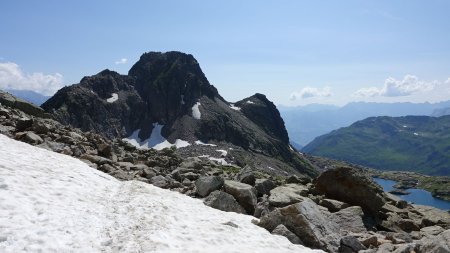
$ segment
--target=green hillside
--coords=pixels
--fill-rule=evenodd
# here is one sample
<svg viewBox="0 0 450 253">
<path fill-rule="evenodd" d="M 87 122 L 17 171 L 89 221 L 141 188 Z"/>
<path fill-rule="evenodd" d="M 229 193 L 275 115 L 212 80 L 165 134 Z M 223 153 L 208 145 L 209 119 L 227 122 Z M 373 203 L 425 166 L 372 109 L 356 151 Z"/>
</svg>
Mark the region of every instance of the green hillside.
<svg viewBox="0 0 450 253">
<path fill-rule="evenodd" d="M 413 171 L 431 175 L 450 175 L 450 116 L 435 117 L 421 116 L 408 116 L 404 117 L 372 117 L 355 123 L 348 127 L 338 129 L 328 134 L 320 136 L 304 147 L 303 151 L 310 154 L 348 161 L 350 162 L 385 170 L 398 170 Z"/>
</svg>

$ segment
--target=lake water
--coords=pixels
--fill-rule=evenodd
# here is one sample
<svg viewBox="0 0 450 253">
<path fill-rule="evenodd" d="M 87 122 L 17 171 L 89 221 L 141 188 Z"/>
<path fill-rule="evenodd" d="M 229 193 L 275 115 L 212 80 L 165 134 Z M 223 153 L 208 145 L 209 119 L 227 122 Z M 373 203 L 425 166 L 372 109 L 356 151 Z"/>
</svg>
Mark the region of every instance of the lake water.
<svg viewBox="0 0 450 253">
<path fill-rule="evenodd" d="M 420 189 L 408 189 L 407 192 L 411 193 L 407 195 L 395 195 L 402 199 L 415 204 L 432 206 L 441 209 L 446 210 L 450 210 L 450 201 L 447 201 L 436 198 L 433 197 L 430 192 Z M 397 183 L 396 181 L 377 178 L 373 178 L 375 182 L 376 182 L 383 187 L 384 191 L 388 192 L 394 189 L 393 186 Z"/>
</svg>

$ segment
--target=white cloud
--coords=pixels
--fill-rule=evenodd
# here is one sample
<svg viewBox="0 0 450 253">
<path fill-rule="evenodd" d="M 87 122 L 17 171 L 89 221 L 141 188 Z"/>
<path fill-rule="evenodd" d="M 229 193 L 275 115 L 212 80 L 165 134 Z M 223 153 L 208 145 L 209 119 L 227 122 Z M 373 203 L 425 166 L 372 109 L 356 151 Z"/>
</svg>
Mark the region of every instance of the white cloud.
<svg viewBox="0 0 450 253">
<path fill-rule="evenodd" d="M 416 76 L 412 75 L 407 75 L 401 80 L 397 80 L 394 78 L 390 77 L 385 80 L 383 87 L 379 88 L 375 87 L 363 88 L 357 91 L 352 95 L 359 97 L 373 97 L 378 96 L 391 97 L 408 96 L 414 93 L 421 92 L 430 91 L 434 89 L 441 82 L 435 81 L 428 82 L 419 80 Z"/>
<path fill-rule="evenodd" d="M 31 90 L 44 95 L 52 95 L 58 90 L 63 87 L 63 77 L 61 74 L 57 73 L 53 75 L 46 75 L 40 72 L 29 74 L 25 74 L 19 66 L 15 63 L 9 62 L 4 63 L 0 63 L 0 88 L 3 89 L 30 90 Z"/>
<path fill-rule="evenodd" d="M 320 88 L 310 87 L 309 86 L 304 88 L 300 91 L 291 93 L 290 98 L 290 100 L 303 99 L 311 98 L 316 97 L 329 97 L 332 95 L 331 90 L 331 88 L 327 86 L 321 89 Z"/>
<path fill-rule="evenodd" d="M 125 64 L 129 61 L 128 60 L 127 58 L 121 58 L 120 60 L 116 61 L 115 60 L 115 64 Z"/>
<path fill-rule="evenodd" d="M 445 84 L 450 84 L 450 76 L 445 82 Z"/>
</svg>

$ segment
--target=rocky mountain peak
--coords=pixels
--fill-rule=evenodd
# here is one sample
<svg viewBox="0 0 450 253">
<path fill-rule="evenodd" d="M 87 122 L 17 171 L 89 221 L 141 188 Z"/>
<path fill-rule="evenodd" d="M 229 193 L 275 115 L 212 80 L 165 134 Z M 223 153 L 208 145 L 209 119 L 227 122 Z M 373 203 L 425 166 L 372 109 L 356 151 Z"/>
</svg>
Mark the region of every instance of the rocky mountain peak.
<svg viewBox="0 0 450 253">
<path fill-rule="evenodd" d="M 240 107 L 242 112 L 248 118 L 256 124 L 264 128 L 264 130 L 274 137 L 279 139 L 287 145 L 289 142 L 289 137 L 283 120 L 278 110 L 274 104 L 264 95 L 259 93 L 257 93 L 252 96 L 248 98 L 242 100 L 236 103 L 236 106 Z"/>
<path fill-rule="evenodd" d="M 303 163 L 296 153 L 289 146 L 289 138 L 282 119 L 275 105 L 262 94 L 256 94 L 233 105 L 222 98 L 215 87 L 209 83 L 198 63 L 192 55 L 176 52 L 150 52 L 142 55 L 129 71 L 128 75 L 121 75 L 113 71 L 105 70 L 95 75 L 83 78 L 80 83 L 61 89 L 42 106 L 45 110 L 54 114 L 55 118 L 65 124 L 80 128 L 84 131 L 94 131 L 111 138 L 127 138 L 139 145 L 153 147 L 157 144 L 191 146 L 195 147 L 199 141 L 206 143 L 210 142 L 230 144 L 242 149 L 246 152 L 253 152 L 263 156 L 282 160 L 290 164 L 290 170 L 295 171 L 307 170 L 309 174 L 316 174 L 307 163 Z M 242 158 L 245 164 L 249 160 Z M 194 152 L 199 151 L 193 147 Z"/>
</svg>

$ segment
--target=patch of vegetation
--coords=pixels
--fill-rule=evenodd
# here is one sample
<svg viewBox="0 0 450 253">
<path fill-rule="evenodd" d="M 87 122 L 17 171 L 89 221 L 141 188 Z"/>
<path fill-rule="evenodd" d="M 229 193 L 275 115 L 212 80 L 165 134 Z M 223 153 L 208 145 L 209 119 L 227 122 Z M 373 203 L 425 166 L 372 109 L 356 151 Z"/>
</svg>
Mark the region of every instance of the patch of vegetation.
<svg viewBox="0 0 450 253">
<path fill-rule="evenodd" d="M 359 121 L 348 127 L 342 128 L 317 138 L 303 149 L 304 152 L 319 156 L 342 160 L 382 170 L 412 171 L 430 175 L 445 176 L 450 176 L 450 116 L 437 117 L 417 116 L 408 116 L 404 117 L 374 117 Z"/>
</svg>

